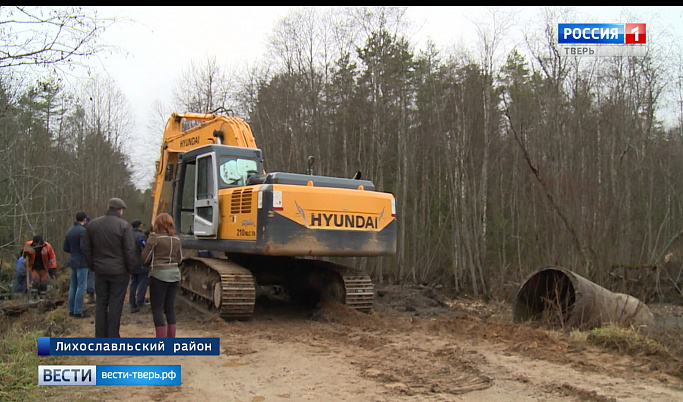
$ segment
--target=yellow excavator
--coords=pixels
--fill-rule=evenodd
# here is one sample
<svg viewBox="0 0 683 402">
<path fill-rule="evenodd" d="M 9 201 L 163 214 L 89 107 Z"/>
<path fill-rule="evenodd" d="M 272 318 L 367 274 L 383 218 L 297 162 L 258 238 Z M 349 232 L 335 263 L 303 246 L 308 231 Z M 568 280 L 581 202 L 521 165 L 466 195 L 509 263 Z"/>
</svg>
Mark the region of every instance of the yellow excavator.
<svg viewBox="0 0 683 402">
<path fill-rule="evenodd" d="M 293 299 L 337 301 L 364 313 L 372 310 L 374 294 L 371 278 L 361 270 L 328 261 L 325 257 L 361 257 L 394 255 L 396 251 L 396 211 L 394 195 L 376 190 L 372 182 L 358 178 L 342 178 L 317 175 L 264 171 L 262 151 L 257 148 L 250 126 L 242 119 L 223 109 L 209 113 L 173 113 L 166 124 L 157 165 L 153 196 L 152 221 L 160 212 L 167 212 L 173 216 L 185 255 L 181 268 L 181 290 L 192 300 L 210 309 L 217 310 L 224 319 L 242 319 L 252 317 L 258 291 L 265 288 L 283 291 Z"/>
</svg>

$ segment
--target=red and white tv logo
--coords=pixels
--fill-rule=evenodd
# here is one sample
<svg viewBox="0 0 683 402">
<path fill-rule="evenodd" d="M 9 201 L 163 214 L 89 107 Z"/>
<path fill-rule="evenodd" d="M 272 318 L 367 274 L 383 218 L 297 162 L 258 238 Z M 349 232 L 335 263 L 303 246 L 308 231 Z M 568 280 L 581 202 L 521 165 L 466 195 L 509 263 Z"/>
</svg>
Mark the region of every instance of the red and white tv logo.
<svg viewBox="0 0 683 402">
<path fill-rule="evenodd" d="M 638 24 L 630 23 L 625 23 L 625 44 L 646 44 L 646 23 L 636 23 Z"/>
</svg>

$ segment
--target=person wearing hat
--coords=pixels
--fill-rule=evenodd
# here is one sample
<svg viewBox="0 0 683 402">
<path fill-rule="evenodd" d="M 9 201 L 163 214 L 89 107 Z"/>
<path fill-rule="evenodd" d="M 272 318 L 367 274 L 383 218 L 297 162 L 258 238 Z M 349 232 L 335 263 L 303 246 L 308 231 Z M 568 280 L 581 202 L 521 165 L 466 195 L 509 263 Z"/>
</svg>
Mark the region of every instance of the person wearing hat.
<svg viewBox="0 0 683 402">
<path fill-rule="evenodd" d="M 120 321 L 130 274 L 135 270 L 135 247 L 133 233 L 129 224 L 122 217 L 126 204 L 119 198 L 111 198 L 108 203 L 108 210 L 104 215 L 94 219 L 87 225 L 82 245 L 82 249 L 87 265 L 95 274 L 96 311 L 95 318 L 95 336 L 99 338 L 120 338 Z"/>
<path fill-rule="evenodd" d="M 83 312 L 83 302 L 84 294 L 86 290 L 88 270 L 83 253 L 81 249 L 82 240 L 86 230 L 85 226 L 87 219 L 87 213 L 80 211 L 75 216 L 75 222 L 66 232 L 62 250 L 70 254 L 67 264 L 70 268 L 70 282 L 68 296 L 68 311 L 70 316 L 80 318 L 84 318 L 88 316 Z"/>
<path fill-rule="evenodd" d="M 142 251 L 145 247 L 147 238 L 143 232 L 143 225 L 141 221 L 136 219 L 131 224 L 135 241 L 135 270 L 131 275 L 129 290 L 129 302 L 132 314 L 133 313 L 139 312 L 140 308 L 144 306 L 145 296 L 147 290 L 149 266 L 143 264 L 141 258 Z"/>
<path fill-rule="evenodd" d="M 22 256 L 26 251 L 27 255 L 27 264 L 32 280 L 32 287 L 38 291 L 39 295 L 44 294 L 47 290 L 48 278 L 55 279 L 56 263 L 56 257 L 52 247 L 47 241 L 46 243 L 41 235 L 35 235 L 32 240 L 26 243 L 22 251 Z"/>
</svg>

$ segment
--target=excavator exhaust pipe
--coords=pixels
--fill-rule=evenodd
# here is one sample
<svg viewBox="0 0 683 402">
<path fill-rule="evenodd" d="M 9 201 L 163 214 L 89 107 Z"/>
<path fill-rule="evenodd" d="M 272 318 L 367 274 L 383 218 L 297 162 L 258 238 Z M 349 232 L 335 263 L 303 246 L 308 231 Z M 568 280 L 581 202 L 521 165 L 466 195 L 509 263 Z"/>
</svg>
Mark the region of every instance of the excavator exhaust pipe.
<svg viewBox="0 0 683 402">
<path fill-rule="evenodd" d="M 631 296 L 620 293 L 614 293 L 562 267 L 544 267 L 528 277 L 516 293 L 513 306 L 513 319 L 516 324 L 531 321 L 540 321 L 555 327 L 587 330 L 610 323 L 625 326 L 631 326 L 642 332 L 647 332 L 654 327 L 654 316 L 646 304 Z"/>
</svg>

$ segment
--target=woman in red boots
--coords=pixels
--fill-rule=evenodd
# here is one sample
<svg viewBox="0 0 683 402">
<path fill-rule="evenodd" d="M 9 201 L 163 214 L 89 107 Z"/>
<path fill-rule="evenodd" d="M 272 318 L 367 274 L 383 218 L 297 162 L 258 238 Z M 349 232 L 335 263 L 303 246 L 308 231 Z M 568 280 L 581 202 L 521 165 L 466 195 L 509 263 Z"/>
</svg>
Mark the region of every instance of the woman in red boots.
<svg viewBox="0 0 683 402">
<path fill-rule="evenodd" d="M 149 281 L 150 301 L 157 338 L 168 337 L 175 337 L 176 331 L 175 298 L 181 276 L 179 266 L 182 260 L 182 253 L 180 241 L 176 234 L 172 217 L 167 213 L 161 213 L 156 218 L 142 254 L 142 263 L 150 266 Z"/>
</svg>

